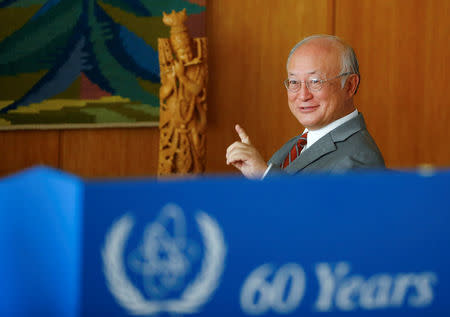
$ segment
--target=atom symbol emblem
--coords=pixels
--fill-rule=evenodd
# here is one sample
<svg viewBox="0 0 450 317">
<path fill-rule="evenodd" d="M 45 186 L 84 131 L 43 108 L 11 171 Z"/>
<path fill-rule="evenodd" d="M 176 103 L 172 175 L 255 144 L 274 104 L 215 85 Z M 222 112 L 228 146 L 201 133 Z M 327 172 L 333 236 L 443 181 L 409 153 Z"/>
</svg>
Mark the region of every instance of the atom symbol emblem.
<svg viewBox="0 0 450 317">
<path fill-rule="evenodd" d="M 222 232 L 217 222 L 203 211 L 196 212 L 195 219 L 202 237 L 204 248 L 204 254 L 201 263 L 200 271 L 190 283 L 185 281 L 185 277 L 192 268 L 191 262 L 196 255 L 197 246 L 186 237 L 186 222 L 182 209 L 174 204 L 168 204 L 162 210 L 156 221 L 147 225 L 143 236 L 142 243 L 129 255 L 128 264 L 131 270 L 142 274 L 146 293 L 150 295 L 152 300 L 146 299 L 138 288 L 134 286 L 127 276 L 124 258 L 124 250 L 129 236 L 134 224 L 134 220 L 131 214 L 126 214 L 114 223 L 105 238 L 105 244 L 102 250 L 103 268 L 107 286 L 118 303 L 132 314 L 139 315 L 156 314 L 162 312 L 191 314 L 196 312 L 209 300 L 220 283 L 220 279 L 224 269 L 226 246 Z M 184 288 L 179 298 L 162 299 L 169 291 Z M 173 226 L 173 231 L 168 230 L 169 223 Z"/>
</svg>

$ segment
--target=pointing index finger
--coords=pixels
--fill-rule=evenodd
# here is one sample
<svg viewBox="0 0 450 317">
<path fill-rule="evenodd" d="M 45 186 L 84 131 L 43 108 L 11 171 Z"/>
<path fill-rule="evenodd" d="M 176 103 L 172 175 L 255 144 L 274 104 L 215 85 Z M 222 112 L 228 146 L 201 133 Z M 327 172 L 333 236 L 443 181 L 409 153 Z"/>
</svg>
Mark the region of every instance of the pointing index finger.
<svg viewBox="0 0 450 317">
<path fill-rule="evenodd" d="M 247 144 L 251 144 L 249 137 L 246 133 L 244 129 L 238 124 L 236 124 L 235 129 L 239 136 L 242 142 L 242 143 Z"/>
</svg>

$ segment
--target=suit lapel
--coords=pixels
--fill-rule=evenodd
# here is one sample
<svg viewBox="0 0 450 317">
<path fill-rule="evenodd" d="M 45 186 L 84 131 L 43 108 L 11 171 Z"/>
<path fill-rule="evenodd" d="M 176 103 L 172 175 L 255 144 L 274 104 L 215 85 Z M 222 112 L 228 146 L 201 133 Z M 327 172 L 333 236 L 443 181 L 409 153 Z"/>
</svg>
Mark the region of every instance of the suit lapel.
<svg viewBox="0 0 450 317">
<path fill-rule="evenodd" d="M 293 174 L 303 169 L 310 164 L 327 154 L 337 149 L 335 143 L 343 141 L 355 133 L 365 128 L 365 123 L 362 114 L 359 113 L 358 116 L 339 126 L 321 138 L 310 147 L 304 150 L 299 157 L 288 165 L 285 170 L 288 174 Z M 288 151 L 289 151 L 292 146 L 295 142 L 294 141 Z"/>
<path fill-rule="evenodd" d="M 270 160 L 268 161 L 277 166 L 280 166 L 285 159 L 300 136 L 296 136 L 283 145 L 282 149 L 281 147 L 277 152 L 276 151 Z"/>
<path fill-rule="evenodd" d="M 304 168 L 326 154 L 336 150 L 336 146 L 333 141 L 330 134 L 327 134 L 316 142 L 311 147 L 304 150 L 299 157 L 292 162 L 286 167 L 285 171 L 290 174 L 294 173 Z"/>
</svg>

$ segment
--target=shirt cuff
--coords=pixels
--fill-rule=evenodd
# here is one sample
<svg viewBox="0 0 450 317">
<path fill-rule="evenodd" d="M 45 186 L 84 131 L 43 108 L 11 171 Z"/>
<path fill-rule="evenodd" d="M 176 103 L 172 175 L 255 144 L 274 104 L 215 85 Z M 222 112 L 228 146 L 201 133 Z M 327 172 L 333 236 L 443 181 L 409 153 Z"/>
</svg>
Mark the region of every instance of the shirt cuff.
<svg viewBox="0 0 450 317">
<path fill-rule="evenodd" d="M 274 163 L 270 163 L 268 167 L 265 171 L 262 177 L 261 176 L 261 180 L 264 179 L 270 170 L 273 164 Z"/>
</svg>

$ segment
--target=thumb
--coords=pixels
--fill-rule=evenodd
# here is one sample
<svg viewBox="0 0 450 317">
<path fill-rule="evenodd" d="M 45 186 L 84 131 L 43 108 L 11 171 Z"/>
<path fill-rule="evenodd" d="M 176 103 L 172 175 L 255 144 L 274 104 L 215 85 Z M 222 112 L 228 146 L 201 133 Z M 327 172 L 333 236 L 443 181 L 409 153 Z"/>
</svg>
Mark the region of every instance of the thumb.
<svg viewBox="0 0 450 317">
<path fill-rule="evenodd" d="M 245 131 L 240 125 L 236 124 L 235 129 L 238 134 L 240 138 L 242 143 L 247 144 L 251 144 L 249 137 L 246 133 Z"/>
</svg>

